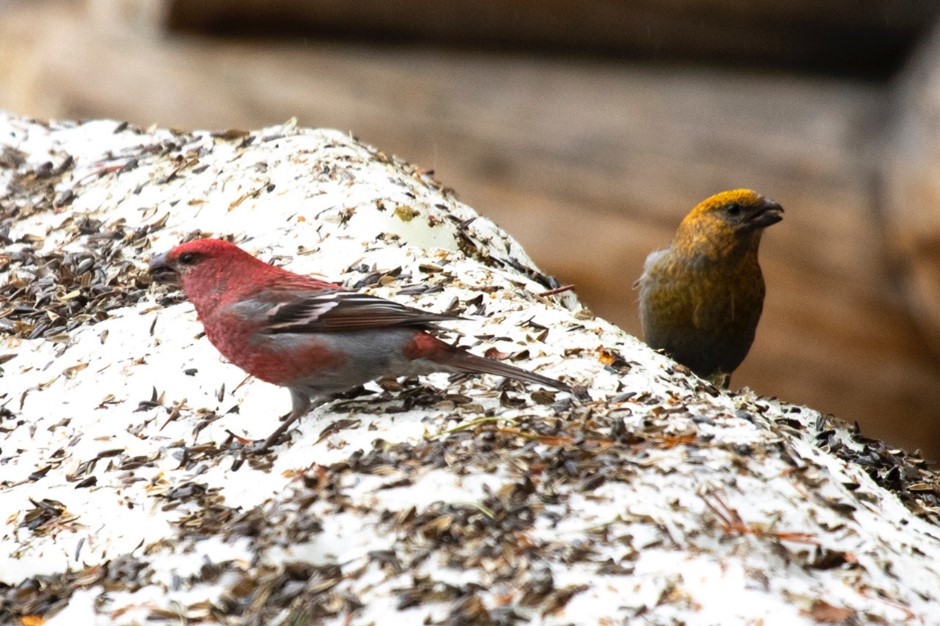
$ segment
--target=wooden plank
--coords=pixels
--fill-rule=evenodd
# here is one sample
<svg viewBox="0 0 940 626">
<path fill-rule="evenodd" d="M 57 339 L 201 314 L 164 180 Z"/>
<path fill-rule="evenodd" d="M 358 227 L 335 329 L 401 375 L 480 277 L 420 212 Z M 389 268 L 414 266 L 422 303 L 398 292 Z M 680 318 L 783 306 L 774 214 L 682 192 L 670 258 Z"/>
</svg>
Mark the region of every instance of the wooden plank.
<svg viewBox="0 0 940 626">
<path fill-rule="evenodd" d="M 821 3 L 815 0 L 748 0 L 638 0 L 615 2 L 608 0 L 463 0 L 459 2 L 363 0 L 236 0 L 168 1 L 167 21 L 171 29 L 234 35 L 258 34 L 349 37 L 390 42 L 420 42 L 451 46 L 455 45 L 639 57 L 659 60 L 687 60 L 798 67 L 812 72 L 827 71 L 884 74 L 898 66 L 919 32 L 937 16 L 940 5 L 930 0 L 830 0 Z"/>
</svg>

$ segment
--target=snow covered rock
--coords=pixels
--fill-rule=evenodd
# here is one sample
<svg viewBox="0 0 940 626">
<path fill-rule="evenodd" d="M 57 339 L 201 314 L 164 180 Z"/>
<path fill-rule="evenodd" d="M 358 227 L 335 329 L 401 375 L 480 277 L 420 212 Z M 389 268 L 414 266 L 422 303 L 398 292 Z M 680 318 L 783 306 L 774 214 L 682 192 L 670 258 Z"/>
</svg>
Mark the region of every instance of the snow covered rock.
<svg viewBox="0 0 940 626">
<path fill-rule="evenodd" d="M 421 171 L 337 132 L 281 126 L 250 132 L 182 133 L 103 121 L 48 124 L 0 115 L 0 622 L 60 624 L 215 623 L 304 624 L 614 624 L 637 618 L 652 624 L 931 622 L 940 614 L 940 537 L 936 478 L 918 458 L 867 439 L 827 415 L 752 394 L 720 392 L 588 311 L 535 266 L 516 242 Z M 443 375 L 371 384 L 304 417 L 288 442 L 232 471 L 244 438 L 263 439 L 289 409 L 288 392 L 252 379 L 224 361 L 202 335 L 192 307 L 175 291 L 149 282 L 146 261 L 192 235 L 227 237 L 265 260 L 428 310 L 459 310 L 469 321 L 453 325 L 453 341 L 588 389 L 590 400 L 483 376 L 455 380 Z"/>
</svg>

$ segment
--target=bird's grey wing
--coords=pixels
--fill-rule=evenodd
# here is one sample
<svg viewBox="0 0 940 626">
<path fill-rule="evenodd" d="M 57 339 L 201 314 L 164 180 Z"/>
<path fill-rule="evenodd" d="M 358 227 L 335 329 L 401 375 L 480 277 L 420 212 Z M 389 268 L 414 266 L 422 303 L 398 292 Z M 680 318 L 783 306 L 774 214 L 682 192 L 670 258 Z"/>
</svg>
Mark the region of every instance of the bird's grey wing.
<svg viewBox="0 0 940 626">
<path fill-rule="evenodd" d="M 425 311 L 407 306 L 385 299 L 345 290 L 336 290 L 302 294 L 274 303 L 266 313 L 265 333 L 295 333 L 336 332 L 387 327 L 409 327 L 426 328 L 433 327 L 434 323 L 462 319 L 456 316 Z"/>
</svg>

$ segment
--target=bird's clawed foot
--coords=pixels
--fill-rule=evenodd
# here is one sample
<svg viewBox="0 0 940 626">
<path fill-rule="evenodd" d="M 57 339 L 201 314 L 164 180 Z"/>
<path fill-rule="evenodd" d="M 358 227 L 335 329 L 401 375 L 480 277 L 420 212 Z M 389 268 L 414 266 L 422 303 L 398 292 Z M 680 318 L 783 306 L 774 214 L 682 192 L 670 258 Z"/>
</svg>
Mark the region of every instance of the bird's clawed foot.
<svg viewBox="0 0 940 626">
<path fill-rule="evenodd" d="M 718 389 L 725 390 L 729 389 L 730 386 L 731 374 L 719 370 L 705 378 L 706 380 Z"/>
<path fill-rule="evenodd" d="M 285 417 L 282 422 L 269 437 L 262 441 L 253 441 L 238 436 L 233 433 L 229 432 L 231 436 L 243 444 L 240 455 L 234 462 L 232 466 L 232 471 L 236 471 L 243 465 L 245 461 L 253 457 L 259 457 L 265 454 L 275 445 L 276 445 L 288 429 L 300 416 L 292 413 Z"/>
<path fill-rule="evenodd" d="M 580 402 L 590 402 L 592 399 L 588 391 L 588 387 L 583 385 L 573 385 L 570 392 L 573 397 Z"/>
<path fill-rule="evenodd" d="M 269 451 L 270 446 L 267 445 L 267 441 L 245 439 L 240 437 L 235 437 L 242 445 L 235 460 L 232 465 L 232 471 L 237 471 L 244 464 L 246 460 L 256 459 L 260 461 L 262 456 Z M 252 463 L 253 466 L 257 466 L 259 463 Z"/>
</svg>

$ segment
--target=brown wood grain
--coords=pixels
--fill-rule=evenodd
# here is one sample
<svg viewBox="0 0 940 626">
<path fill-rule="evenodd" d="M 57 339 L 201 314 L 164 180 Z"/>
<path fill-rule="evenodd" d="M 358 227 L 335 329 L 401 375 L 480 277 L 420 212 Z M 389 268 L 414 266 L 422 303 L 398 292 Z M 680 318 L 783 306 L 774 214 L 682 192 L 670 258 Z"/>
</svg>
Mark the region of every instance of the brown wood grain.
<svg viewBox="0 0 940 626">
<path fill-rule="evenodd" d="M 610 55 L 659 60 L 715 61 L 750 66 L 759 64 L 801 68 L 810 71 L 846 71 L 879 75 L 897 68 L 915 36 L 937 16 L 940 6 L 931 0 L 788 0 L 622 0 L 463 0 L 449 3 L 438 0 L 355 0 L 199 0 L 174 0 L 167 2 L 167 22 L 169 29 L 230 35 L 274 35 L 329 36 L 399 42 L 561 52 L 568 54 Z"/>
<path fill-rule="evenodd" d="M 886 162 L 883 201 L 887 232 L 886 239 L 909 306 L 925 340 L 931 344 L 935 353 L 940 354 L 940 28 L 936 28 L 899 78 L 892 99 L 892 135 Z"/>
</svg>

